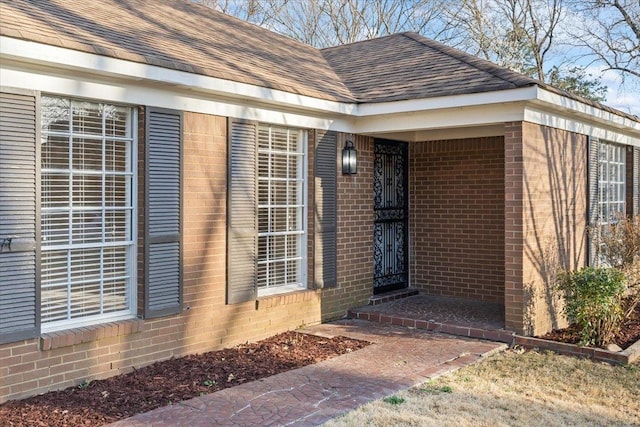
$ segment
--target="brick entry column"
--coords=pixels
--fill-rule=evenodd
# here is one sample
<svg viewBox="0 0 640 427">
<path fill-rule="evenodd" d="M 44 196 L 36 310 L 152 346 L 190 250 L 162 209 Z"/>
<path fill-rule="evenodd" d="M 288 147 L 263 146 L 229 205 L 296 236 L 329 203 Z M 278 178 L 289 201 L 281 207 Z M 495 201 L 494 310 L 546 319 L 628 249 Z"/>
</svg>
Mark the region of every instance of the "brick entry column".
<svg viewBox="0 0 640 427">
<path fill-rule="evenodd" d="M 524 199 L 524 167 L 522 122 L 510 122 L 505 124 L 505 141 L 504 145 L 505 153 L 505 293 L 504 297 L 505 313 L 505 328 L 521 334 L 525 334 L 524 309 L 523 263 L 524 247 L 524 211 L 523 207 Z"/>
</svg>

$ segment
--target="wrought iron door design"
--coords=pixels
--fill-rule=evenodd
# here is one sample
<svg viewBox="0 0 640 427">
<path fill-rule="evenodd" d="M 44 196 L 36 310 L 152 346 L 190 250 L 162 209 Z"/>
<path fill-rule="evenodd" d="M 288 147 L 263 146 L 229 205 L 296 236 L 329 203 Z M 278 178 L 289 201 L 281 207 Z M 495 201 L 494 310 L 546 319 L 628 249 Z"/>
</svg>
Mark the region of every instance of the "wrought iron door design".
<svg viewBox="0 0 640 427">
<path fill-rule="evenodd" d="M 408 230 L 408 200 L 407 177 L 407 147 L 406 143 L 382 140 L 375 140 L 374 175 L 374 210 L 375 214 L 374 225 L 374 294 L 408 287 L 408 244 L 407 240 Z"/>
</svg>

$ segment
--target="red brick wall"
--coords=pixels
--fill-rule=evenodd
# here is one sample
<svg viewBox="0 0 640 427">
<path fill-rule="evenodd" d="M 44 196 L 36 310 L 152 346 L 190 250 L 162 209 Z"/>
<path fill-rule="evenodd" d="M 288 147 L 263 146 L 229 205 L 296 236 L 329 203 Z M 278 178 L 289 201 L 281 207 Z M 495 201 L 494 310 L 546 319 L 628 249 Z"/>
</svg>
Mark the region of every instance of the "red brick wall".
<svg viewBox="0 0 640 427">
<path fill-rule="evenodd" d="M 354 175 L 342 175 L 341 170 L 341 162 L 338 161 L 337 199 L 338 213 L 337 254 L 338 284 L 336 288 L 322 290 L 322 320 L 332 319 L 344 316 L 349 308 L 366 304 L 373 291 L 373 139 L 369 137 L 339 134 L 336 155 L 340 157 L 346 136 L 353 141 L 357 150 L 358 162 L 358 173 Z"/>
<path fill-rule="evenodd" d="M 523 132 L 524 185 L 523 192 L 523 282 L 524 290 L 525 333 L 544 334 L 552 329 L 565 326 L 567 320 L 561 315 L 562 307 L 559 298 L 552 290 L 559 270 L 574 270 L 586 264 L 587 164 L 588 140 L 587 136 L 525 122 L 522 126 Z"/>
<path fill-rule="evenodd" d="M 422 142 L 409 145 L 410 155 L 410 216 L 412 285 L 432 294 L 501 302 L 504 298 L 504 149 L 502 137 Z"/>
<path fill-rule="evenodd" d="M 184 113 L 184 237 L 184 310 L 181 314 L 157 319 L 110 323 L 88 328 L 79 328 L 48 335 L 43 339 L 34 339 L 0 345 L 0 402 L 75 385 L 83 381 L 108 377 L 167 358 L 212 350 L 262 338 L 306 324 L 318 323 L 320 319 L 320 291 L 310 290 L 274 296 L 241 304 L 225 305 L 226 279 L 226 226 L 227 118 L 209 115 Z M 346 295 L 355 294 L 356 283 L 364 277 L 364 252 L 370 257 L 370 251 L 360 249 L 360 240 L 349 246 L 344 237 L 340 244 L 363 253 L 355 256 L 356 264 L 341 263 L 342 282 L 354 285 L 344 289 Z M 143 230 L 144 213 L 139 211 L 139 230 Z M 143 182 L 144 165 L 140 164 L 139 182 Z M 138 157 L 142 163 L 144 157 L 141 150 Z M 139 249 L 143 247 L 143 240 L 138 240 Z M 371 181 L 355 179 L 358 183 Z M 314 199 L 310 189 L 309 200 Z"/>
<path fill-rule="evenodd" d="M 520 333 L 525 331 L 523 276 L 523 260 L 524 256 L 523 227 L 524 185 L 523 177 L 524 171 L 522 122 L 512 122 L 505 125 L 505 208 L 505 328 Z"/>
<path fill-rule="evenodd" d="M 522 334 L 542 334 L 567 324 L 561 313 L 562 307 L 557 294 L 552 289 L 557 273 L 561 270 L 572 270 L 584 266 L 586 261 L 586 222 L 587 162 L 588 142 L 586 136 L 525 122 L 515 122 L 506 124 L 505 135 L 506 166 L 505 171 L 506 181 L 505 202 L 506 206 L 505 255 L 506 274 L 505 283 L 505 299 L 506 327 Z"/>
</svg>

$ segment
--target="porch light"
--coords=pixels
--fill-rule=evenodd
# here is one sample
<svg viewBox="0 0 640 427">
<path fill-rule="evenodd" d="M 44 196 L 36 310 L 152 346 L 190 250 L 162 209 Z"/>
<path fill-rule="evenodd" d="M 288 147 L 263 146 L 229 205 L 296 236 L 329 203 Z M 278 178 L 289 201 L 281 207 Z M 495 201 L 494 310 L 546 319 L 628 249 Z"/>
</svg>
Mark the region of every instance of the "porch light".
<svg viewBox="0 0 640 427">
<path fill-rule="evenodd" d="M 352 141 L 346 139 L 345 144 L 342 153 L 342 173 L 351 175 L 357 173 L 357 152 Z"/>
</svg>

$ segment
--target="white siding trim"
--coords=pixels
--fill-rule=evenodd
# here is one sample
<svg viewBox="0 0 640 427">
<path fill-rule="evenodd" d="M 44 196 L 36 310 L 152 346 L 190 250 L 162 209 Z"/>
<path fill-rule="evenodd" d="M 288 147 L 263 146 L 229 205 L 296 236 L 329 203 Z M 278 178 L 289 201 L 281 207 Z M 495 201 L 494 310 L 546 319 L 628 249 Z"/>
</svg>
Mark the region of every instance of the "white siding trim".
<svg viewBox="0 0 640 427">
<path fill-rule="evenodd" d="M 579 120 L 562 114 L 557 112 L 549 112 L 530 106 L 526 106 L 524 113 L 524 121 L 581 134 L 587 135 L 591 137 L 626 145 L 630 145 L 640 147 L 640 129 L 636 131 L 629 129 L 622 130 L 610 127 L 601 122 L 583 120 Z"/>
<path fill-rule="evenodd" d="M 432 110 L 409 113 L 398 113 L 359 118 L 354 125 L 350 133 L 369 134 L 443 129 L 491 124 L 500 124 L 511 121 L 524 121 L 524 103 L 515 104 L 480 105 L 471 107 Z"/>
<path fill-rule="evenodd" d="M 495 124 L 521 120 L 600 138 L 626 145 L 640 146 L 640 122 L 558 94 L 536 86 L 509 90 L 392 102 L 356 104 L 330 101 L 242 83 L 113 58 L 7 37 L 0 37 L 0 80 L 4 86 L 47 92 L 72 97 L 82 97 L 135 105 L 144 105 L 238 118 L 292 127 L 339 131 L 347 133 L 388 134 Z"/>
<path fill-rule="evenodd" d="M 438 97 L 389 102 L 375 103 L 366 103 L 358 105 L 357 116 L 362 117 L 405 113 L 420 112 L 431 110 L 438 110 L 452 108 L 461 108 L 477 106 L 483 106 L 484 108 L 498 104 L 513 103 L 534 100 L 536 96 L 536 86 L 527 87 L 507 90 Z"/>
<path fill-rule="evenodd" d="M 243 99 L 285 105 L 296 105 L 308 110 L 316 110 L 341 114 L 351 114 L 355 108 L 354 104 L 331 101 L 248 84 L 150 65 L 83 52 L 3 36 L 0 37 L 1 55 L 4 58 L 40 64 L 47 66 L 124 79 L 161 83 L 207 92 L 213 95 L 238 97 Z"/>
<path fill-rule="evenodd" d="M 578 114 L 585 118 L 594 119 L 601 122 L 605 122 L 616 127 L 632 129 L 640 133 L 640 118 L 634 121 L 624 116 L 613 113 L 579 101 L 563 96 L 540 87 L 536 87 L 537 91 L 535 98 L 538 102 L 547 104 L 551 106 L 555 109 L 560 109 L 570 113 Z"/>
<path fill-rule="evenodd" d="M 152 87 L 133 81 L 124 82 L 90 79 L 86 75 L 70 77 L 50 74 L 42 70 L 35 70 L 0 68 L 0 80 L 4 86 L 25 89 L 37 90 L 58 95 L 79 98 L 98 99 L 119 104 L 140 105 L 194 112 L 277 124 L 290 127 L 305 128 L 330 129 L 340 131 L 351 129 L 351 119 L 343 117 L 329 118 L 318 114 L 314 116 L 296 112 L 264 108 L 250 102 L 241 104 L 218 98 L 197 96 L 194 92 L 167 86 L 163 88 Z"/>
</svg>

